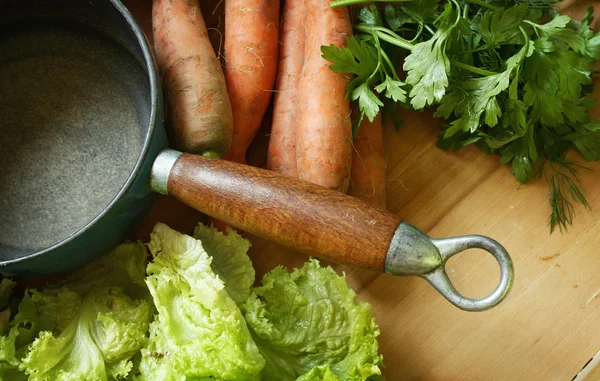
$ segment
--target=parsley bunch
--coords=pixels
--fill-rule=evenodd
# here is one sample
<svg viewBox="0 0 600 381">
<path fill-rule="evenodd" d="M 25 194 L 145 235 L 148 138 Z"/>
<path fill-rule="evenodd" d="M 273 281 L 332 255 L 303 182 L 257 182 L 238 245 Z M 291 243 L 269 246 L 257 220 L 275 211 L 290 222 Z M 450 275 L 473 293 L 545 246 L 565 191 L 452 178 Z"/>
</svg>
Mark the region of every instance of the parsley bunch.
<svg viewBox="0 0 600 381">
<path fill-rule="evenodd" d="M 541 176 L 548 180 L 551 211 L 549 222 L 552 231 L 557 225 L 562 230 L 573 222 L 575 202 L 590 207 L 579 185 L 578 173 L 583 167 L 566 159 L 566 153 L 571 147 L 579 150 L 586 160 L 600 160 L 600 123 L 587 114 L 596 101 L 586 95 L 592 90 L 592 65 L 600 56 L 600 36 L 590 28 L 594 9 L 589 9 L 581 22 L 559 14 L 551 7 L 556 1 L 542 0 L 515 1 L 493 0 L 414 0 L 405 2 L 389 1 L 387 5 L 363 7 L 356 11 L 355 36 L 348 38 L 347 46 L 339 49 L 332 45 L 322 47 L 323 57 L 332 63 L 331 70 L 355 75 L 347 88 L 347 96 L 358 103 L 360 113 L 354 122 L 355 133 L 363 117 L 372 120 L 380 112 L 391 115 L 397 123 L 396 102 L 407 108 L 421 110 L 429 106 L 438 106 L 434 116 L 444 118 L 446 122 L 437 144 L 440 148 L 457 150 L 473 143 L 485 152 L 499 154 L 502 163 L 510 165 L 517 180 L 524 183 Z M 331 6 L 341 6 L 366 2 L 357 0 L 335 0 Z"/>
</svg>

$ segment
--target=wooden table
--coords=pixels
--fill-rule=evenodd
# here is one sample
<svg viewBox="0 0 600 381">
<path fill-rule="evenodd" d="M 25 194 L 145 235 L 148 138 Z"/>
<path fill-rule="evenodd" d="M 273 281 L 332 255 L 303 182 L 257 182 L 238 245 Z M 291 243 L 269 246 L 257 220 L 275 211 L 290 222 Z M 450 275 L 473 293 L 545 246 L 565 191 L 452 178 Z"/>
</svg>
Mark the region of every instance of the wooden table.
<svg viewBox="0 0 600 381">
<path fill-rule="evenodd" d="M 347 271 L 349 282 L 358 294 L 358 298 L 371 303 L 373 313 L 381 327 L 380 346 L 387 367 L 383 374 L 390 380 L 526 380 L 530 381 L 571 380 L 600 349 L 600 163 L 588 164 L 594 172 L 583 172 L 581 178 L 593 210 L 587 211 L 578 205 L 576 222 L 567 232 L 550 234 L 547 219 L 549 212 L 546 183 L 540 181 L 520 187 L 506 166 L 500 165 L 497 157 L 487 155 L 471 147 L 456 153 L 449 153 L 435 148 L 438 122 L 429 113 L 403 112 L 405 124 L 400 133 L 386 127 L 388 209 L 436 238 L 473 233 L 491 236 L 504 244 L 511 254 L 515 265 L 514 289 L 505 301 L 491 311 L 476 313 L 463 312 L 451 305 L 421 278 L 401 278 L 340 266 L 335 268 Z M 492 257 L 474 249 L 450 260 L 446 268 L 458 290 L 469 296 L 479 297 L 491 292 L 499 278 L 499 270 Z M 155 221 L 160 220 L 189 233 L 201 215 L 167 198 L 159 198 L 153 210 L 138 231 L 138 237 L 145 237 Z M 253 243 L 251 254 L 259 276 L 279 264 L 290 267 L 301 266 L 307 257 L 250 236 Z M 128 4 L 146 31 L 150 30 L 149 1 L 129 0 Z M 264 160 L 264 149 L 268 131 L 266 126 L 258 136 L 251 152 L 252 161 L 259 166 Z M 205 15 L 213 24 L 218 23 L 219 10 L 205 6 Z M 586 2 L 578 2 L 566 11 L 580 14 Z M 598 380 L 600 376 L 589 376 L 588 380 Z M 581 161 L 581 157 L 573 153 L 572 158 Z"/>
</svg>

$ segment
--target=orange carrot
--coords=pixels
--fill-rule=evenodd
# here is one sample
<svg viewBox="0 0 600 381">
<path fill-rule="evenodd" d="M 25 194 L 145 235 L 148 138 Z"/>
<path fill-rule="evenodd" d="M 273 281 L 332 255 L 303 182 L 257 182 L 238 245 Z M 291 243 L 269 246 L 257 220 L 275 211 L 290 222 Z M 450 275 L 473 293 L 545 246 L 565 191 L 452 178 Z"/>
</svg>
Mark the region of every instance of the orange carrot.
<svg viewBox="0 0 600 381">
<path fill-rule="evenodd" d="M 230 147 L 233 129 L 233 120 L 231 106 L 222 69 L 211 44 L 201 12 L 198 0 L 152 0 L 152 11 L 153 34 L 156 60 L 161 73 L 168 107 L 174 130 L 176 148 L 187 152 L 218 156 L 224 156 Z"/>
<path fill-rule="evenodd" d="M 357 135 L 354 139 L 354 148 L 351 171 L 351 180 L 349 194 L 381 208 L 385 209 L 386 203 L 385 180 L 385 162 L 382 131 L 382 123 L 381 116 L 379 113 L 372 123 L 365 117 L 361 123 Z"/>
<path fill-rule="evenodd" d="M 280 35 L 280 49 L 276 88 L 273 107 L 273 117 L 269 142 L 267 160 L 267 167 L 272 170 L 293 177 L 297 177 L 298 173 L 296 161 L 296 131 L 297 117 L 301 108 L 297 103 L 297 95 L 304 58 L 305 28 L 303 24 L 306 9 L 304 0 L 286 0 L 283 12 Z"/>
<path fill-rule="evenodd" d="M 346 87 L 351 78 L 334 72 L 329 67 L 330 63 L 321 57 L 320 46 L 333 44 L 339 47 L 345 44 L 352 31 L 347 7 L 331 8 L 328 0 L 307 0 L 307 10 L 305 16 L 306 35 L 305 46 L 305 58 L 298 93 L 298 102 L 301 112 L 298 116 L 296 149 L 299 178 L 330 188 L 346 192 L 348 188 L 352 154 L 352 138 L 349 100 L 345 99 Z"/>
<path fill-rule="evenodd" d="M 234 129 L 232 144 L 229 152 L 226 158 L 233 161 L 245 163 L 246 151 L 259 129 L 262 119 L 270 101 L 276 74 L 278 47 L 279 11 L 279 0 L 225 0 L 225 40 L 224 49 L 226 62 L 225 77 L 233 111 Z"/>
</svg>

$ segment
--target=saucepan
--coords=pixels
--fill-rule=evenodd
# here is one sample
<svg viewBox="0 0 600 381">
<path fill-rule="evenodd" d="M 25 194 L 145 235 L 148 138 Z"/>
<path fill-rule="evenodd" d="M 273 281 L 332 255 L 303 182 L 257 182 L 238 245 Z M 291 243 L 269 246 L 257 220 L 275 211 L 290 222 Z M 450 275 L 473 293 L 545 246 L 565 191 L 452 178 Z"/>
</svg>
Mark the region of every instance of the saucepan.
<svg viewBox="0 0 600 381">
<path fill-rule="evenodd" d="M 513 267 L 509 254 L 498 242 L 485 236 L 473 235 L 435 240 L 397 216 L 340 193 L 261 169 L 169 149 L 163 122 L 163 100 L 154 60 L 144 34 L 125 7 L 118 0 L 0 0 L 3 11 L 0 15 L 0 211 L 0 272 L 6 276 L 62 273 L 91 261 L 119 244 L 146 213 L 156 193 L 170 195 L 204 213 L 241 230 L 270 239 L 314 256 L 398 275 L 414 275 L 423 277 L 455 306 L 465 310 L 483 310 L 493 307 L 506 297 L 513 282 Z M 482 248 L 494 256 L 500 267 L 500 282 L 489 296 L 471 300 L 456 291 L 443 269 L 448 258 L 467 248 Z"/>
</svg>

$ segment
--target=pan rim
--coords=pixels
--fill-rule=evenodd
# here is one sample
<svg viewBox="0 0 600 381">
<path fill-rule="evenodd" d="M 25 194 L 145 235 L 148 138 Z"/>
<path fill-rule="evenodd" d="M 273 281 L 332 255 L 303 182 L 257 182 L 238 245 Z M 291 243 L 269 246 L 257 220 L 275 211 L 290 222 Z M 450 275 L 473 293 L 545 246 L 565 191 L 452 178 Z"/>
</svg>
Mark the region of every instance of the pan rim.
<svg viewBox="0 0 600 381">
<path fill-rule="evenodd" d="M 162 97 L 157 75 L 157 68 L 147 40 L 143 31 L 133 16 L 120 0 L 109 0 L 124 19 L 134 34 L 139 48 L 141 49 L 145 65 L 150 86 L 150 113 L 145 136 L 142 148 L 134 166 L 126 181 L 112 200 L 90 221 L 74 233 L 69 236 L 46 248 L 18 258 L 0 260 L 0 268 L 26 261 L 38 257 L 55 250 L 77 239 L 83 234 L 91 228 L 105 216 L 123 196 L 129 192 L 141 171 L 143 167 L 154 138 L 159 108 Z"/>
</svg>

